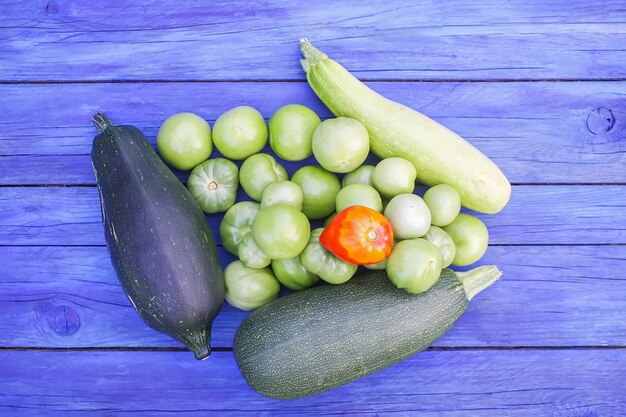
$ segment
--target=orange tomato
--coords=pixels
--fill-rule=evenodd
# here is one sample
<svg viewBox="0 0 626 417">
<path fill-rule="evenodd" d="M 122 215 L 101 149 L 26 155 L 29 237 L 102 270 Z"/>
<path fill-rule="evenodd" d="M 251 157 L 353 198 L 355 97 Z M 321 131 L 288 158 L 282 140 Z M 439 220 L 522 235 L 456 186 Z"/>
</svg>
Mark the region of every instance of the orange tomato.
<svg viewBox="0 0 626 417">
<path fill-rule="evenodd" d="M 381 213 L 364 206 L 351 206 L 338 213 L 323 231 L 320 237 L 320 243 L 328 250 L 340 259 L 358 265 L 367 265 L 377 263 L 387 258 L 391 251 L 394 240 L 392 228 L 389 222 Z"/>
</svg>

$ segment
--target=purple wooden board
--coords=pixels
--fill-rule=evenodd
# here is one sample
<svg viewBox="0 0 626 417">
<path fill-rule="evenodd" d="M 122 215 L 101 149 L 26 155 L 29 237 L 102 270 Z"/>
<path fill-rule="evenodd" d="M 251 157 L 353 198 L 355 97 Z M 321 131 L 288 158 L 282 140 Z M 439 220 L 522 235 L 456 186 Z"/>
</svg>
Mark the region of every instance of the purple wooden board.
<svg viewBox="0 0 626 417">
<path fill-rule="evenodd" d="M 461 134 L 494 160 L 514 183 L 626 183 L 626 132 L 624 100 L 626 83 L 606 82 L 560 83 L 410 83 L 378 82 L 369 84 L 383 95 L 419 110 Z M 95 130 L 90 117 L 101 109 L 117 122 L 137 125 L 153 142 L 161 122 L 171 114 L 183 111 L 193 111 L 212 122 L 224 111 L 242 104 L 254 106 L 267 118 L 280 106 L 290 103 L 299 103 L 309 106 L 324 118 L 331 115 L 306 83 L 219 83 L 94 84 L 26 85 L 0 85 L 0 174 L 0 184 L 94 184 L 94 178 L 88 156 Z"/>
<path fill-rule="evenodd" d="M 299 63 L 298 38 L 305 36 L 360 77 L 374 79 L 598 79 L 625 78 L 626 11 L 621 1 L 579 0 L 572 1 L 528 0 L 467 2 L 431 0 L 423 1 L 345 1 L 341 2 L 272 0 L 253 2 L 243 0 L 186 2 L 168 0 L 148 5 L 116 1 L 103 4 L 51 0 L 22 3 L 4 2 L 0 9 L 2 28 L 0 35 L 0 80 L 173 80 L 304 79 Z"/>
<path fill-rule="evenodd" d="M 1 408 L 4 414 L 30 416 L 101 416 L 126 415 L 166 416 L 178 412 L 184 416 L 233 415 L 273 416 L 278 415 L 339 415 L 474 416 L 620 416 L 626 408 L 623 386 L 626 375 L 626 349 L 570 350 L 426 351 L 397 365 L 335 390 L 305 399 L 288 401 L 271 400 L 251 391 L 241 377 L 231 352 L 216 352 L 204 362 L 197 362 L 189 352 L 65 351 L 0 351 L 0 360 L 3 364 Z"/>
<path fill-rule="evenodd" d="M 496 215 L 478 215 L 486 224 L 490 232 L 491 244 L 626 244 L 626 185 L 595 185 L 561 186 L 550 185 L 546 186 L 514 186 L 511 200 L 505 209 Z M 104 235 L 102 230 L 100 206 L 97 187 L 0 187 L 0 245 L 104 245 Z M 207 215 L 208 221 L 219 243 L 218 229 L 222 214 Z"/>
<path fill-rule="evenodd" d="M 587 347 L 626 347 L 623 272 L 626 260 L 626 146 L 624 124 L 626 9 L 621 1 L 556 2 L 544 0 L 497 2 L 382 2 L 298 3 L 285 0 L 213 2 L 108 3 L 45 1 L 0 4 L 0 314 L 0 364 L 0 415 L 168 415 L 177 410 L 187 415 L 255 414 L 462 415 L 616 416 L 624 413 L 623 384 L 626 361 L 625 350 Z M 498 163 L 514 183 L 513 200 L 502 214 L 484 217 L 496 246 L 491 246 L 483 262 L 500 264 L 505 274 L 503 280 L 476 298 L 456 326 L 436 343 L 437 348 L 350 386 L 307 400 L 286 403 L 267 400 L 250 391 L 240 377 L 230 352 L 215 352 L 212 360 L 199 364 L 175 342 L 143 325 L 116 282 L 103 242 L 98 203 L 88 156 L 94 129 L 88 122 L 93 112 L 104 109 L 116 120 L 138 125 L 152 141 L 163 118 L 180 111 L 193 111 L 213 122 L 220 113 L 239 104 L 254 105 L 268 118 L 279 106 L 293 102 L 309 105 L 324 118 L 330 115 L 305 84 L 296 40 L 304 35 L 383 94 L 417 109 L 459 132 Z M 215 323 L 214 345 L 228 350 L 235 328 L 246 314 L 227 306 Z M 26 348 L 77 347 L 87 351 L 32 351 Z M 43 184 L 83 185 L 87 187 L 10 187 Z M 141 351 L 96 351 L 93 347 L 116 347 Z M 147 83 L 91 83 L 104 80 L 151 81 Z M 72 84 L 44 84 L 64 80 L 80 81 Z M 220 216 L 210 216 L 209 223 L 215 228 Z M 513 82 L 583 80 L 588 82 Z M 264 84 L 240 80 L 273 80 Z M 173 352 L 148 352 L 159 347 Z"/>
<path fill-rule="evenodd" d="M 504 274 L 501 280 L 475 298 L 466 313 L 453 328 L 434 345 L 441 347 L 487 346 L 626 346 L 626 279 L 623 275 L 626 265 L 626 246 L 509 246 L 491 247 L 479 264 L 497 264 Z M 0 247 L 0 313 L 4 319 L 0 323 L 0 347 L 181 347 L 179 343 L 147 327 L 138 316 L 125 296 L 114 273 L 105 247 Z M 213 347 L 230 347 L 235 330 L 247 313 L 226 305 L 214 323 Z M 220 250 L 223 266 L 234 258 Z"/>
</svg>

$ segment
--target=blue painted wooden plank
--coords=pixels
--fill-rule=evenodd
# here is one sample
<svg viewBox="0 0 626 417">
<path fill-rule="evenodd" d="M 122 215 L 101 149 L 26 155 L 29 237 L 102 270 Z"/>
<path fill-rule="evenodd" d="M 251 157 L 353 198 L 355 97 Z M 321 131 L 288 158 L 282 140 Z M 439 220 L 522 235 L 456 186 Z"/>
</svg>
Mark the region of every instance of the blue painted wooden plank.
<svg viewBox="0 0 626 417">
<path fill-rule="evenodd" d="M 625 244 L 626 238 L 626 185 L 559 186 L 514 186 L 510 202 L 504 210 L 496 215 L 478 215 L 487 224 L 492 244 Z M 96 187 L 0 187 L 0 245 L 100 245 L 104 244 L 98 193 Z M 212 229 L 216 235 L 222 215 L 206 215 Z"/>
<path fill-rule="evenodd" d="M 268 399 L 252 391 L 241 377 L 231 352 L 216 352 L 206 361 L 198 362 L 187 352 L 120 352 L 8 351 L 0 352 L 3 369 L 3 393 L 0 403 L 3 413 L 13 413 L 23 416 L 70 416 L 77 415 L 106 416 L 127 414 L 154 416 L 172 415 L 178 412 L 187 416 L 228 415 L 342 415 L 377 416 L 382 415 L 459 416 L 620 416 L 626 408 L 623 386 L 626 375 L 626 349 L 581 350 L 454 351 L 426 351 L 397 365 L 340 388 L 305 399 L 286 401 Z"/>
<path fill-rule="evenodd" d="M 384 95 L 421 111 L 461 134 L 494 160 L 515 183 L 552 183 L 626 183 L 626 140 L 626 111 L 623 100 L 626 90 L 626 82 L 541 83 L 404 83 L 378 82 L 369 84 Z M 247 104 L 258 108 L 267 119 L 280 106 L 290 103 L 300 103 L 311 107 L 324 118 L 331 114 L 316 97 L 306 83 L 150 83 L 132 84 L 0 85 L 0 156 L 0 184 L 74 184 L 95 183 L 88 156 L 96 129 L 89 123 L 95 111 L 104 110 L 117 122 L 137 125 L 153 141 L 160 124 L 167 116 L 182 111 L 193 111 L 213 122 L 223 112 L 237 105 Z"/>
<path fill-rule="evenodd" d="M 298 38 L 305 35 L 363 79 L 580 79 L 623 78 L 626 37 L 626 11 L 619 0 L 573 0 L 568 2 L 512 0 L 506 3 L 490 0 L 480 2 L 464 1 L 345 1 L 331 5 L 320 0 L 303 3 L 286 0 L 270 0 L 262 2 L 205 0 L 186 5 L 174 0 L 167 0 L 148 6 L 120 1 L 107 2 L 107 8 L 77 1 L 3 4 L 0 50 L 0 80 L 75 80 L 150 79 L 304 79 L 299 63 Z"/>
<path fill-rule="evenodd" d="M 467 312 L 447 334 L 434 345 L 440 347 L 489 346 L 626 346 L 626 280 L 622 272 L 626 269 L 626 246 L 491 246 L 480 264 L 498 264 L 504 275 L 501 280 L 473 300 Z M 119 285 L 105 247 L 0 247 L 0 317 L 0 347 L 182 347 L 179 343 L 147 327 L 136 314 Z M 212 346 L 230 348 L 236 327 L 249 314 L 226 305 L 214 323 Z M 224 266 L 234 258 L 220 248 L 220 256 Z"/>
</svg>

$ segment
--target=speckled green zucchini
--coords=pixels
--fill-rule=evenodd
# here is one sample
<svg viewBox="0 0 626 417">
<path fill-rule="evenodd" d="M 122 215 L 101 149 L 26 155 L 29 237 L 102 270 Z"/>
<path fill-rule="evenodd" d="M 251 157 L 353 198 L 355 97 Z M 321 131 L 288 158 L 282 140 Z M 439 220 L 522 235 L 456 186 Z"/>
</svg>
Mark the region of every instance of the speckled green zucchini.
<svg viewBox="0 0 626 417">
<path fill-rule="evenodd" d="M 279 299 L 252 313 L 237 330 L 234 343 L 235 358 L 243 376 L 253 389 L 266 396 L 278 399 L 295 399 L 326 391 L 357 379 L 394 364 L 425 349 L 446 332 L 466 310 L 469 300 L 501 276 L 496 266 L 482 266 L 465 273 L 456 273 L 446 268 L 434 286 L 425 293 L 414 295 L 396 288 L 388 279 L 384 271 L 371 271 L 354 278 L 345 284 L 337 286 L 326 285 L 302 291 Z"/>
<path fill-rule="evenodd" d="M 100 195 L 104 231 L 113 266 L 126 294 L 144 321 L 153 328 L 169 335 L 182 342 L 201 360 L 209 356 L 211 325 L 224 301 L 224 280 L 215 242 L 203 212 L 188 191 L 160 159 L 146 138 L 136 127 L 115 125 L 105 115 L 98 113 L 93 119 L 100 133 L 94 138 L 91 157 Z"/>
</svg>

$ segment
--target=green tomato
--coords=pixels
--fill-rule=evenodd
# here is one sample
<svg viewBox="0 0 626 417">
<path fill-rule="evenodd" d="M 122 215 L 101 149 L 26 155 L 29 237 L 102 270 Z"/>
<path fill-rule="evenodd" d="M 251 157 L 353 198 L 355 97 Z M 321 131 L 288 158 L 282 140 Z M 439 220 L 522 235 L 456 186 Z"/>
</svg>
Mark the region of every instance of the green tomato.
<svg viewBox="0 0 626 417">
<path fill-rule="evenodd" d="M 190 192 L 203 211 L 207 213 L 216 213 L 225 211 L 235 204 L 238 185 L 238 167 L 232 162 L 226 159 L 220 158 L 216 158 L 204 162 L 194 168 L 188 180 L 187 186 Z"/>
<path fill-rule="evenodd" d="M 393 229 L 394 235 L 397 239 L 408 239 L 420 237 L 427 233 L 431 223 L 431 215 L 429 210 L 425 203 L 419 196 L 412 194 L 401 194 L 392 198 L 387 205 L 384 211 L 384 215 L 389 221 Z"/>
<path fill-rule="evenodd" d="M 228 265 L 224 272 L 225 288 L 225 297 L 229 304 L 243 310 L 254 310 L 264 305 L 277 298 L 280 290 L 280 284 L 269 268 L 256 269 L 247 267 L 240 261 L 234 261 Z"/>
<path fill-rule="evenodd" d="M 325 219 L 324 224 L 323 223 L 324 228 L 328 226 L 330 223 L 335 217 L 338 213 L 336 212 L 332 214 Z"/>
<path fill-rule="evenodd" d="M 351 206 L 358 205 L 368 207 L 378 212 L 382 212 L 382 201 L 380 196 L 374 188 L 365 184 L 355 183 L 342 188 L 336 196 L 336 209 L 338 213 Z"/>
<path fill-rule="evenodd" d="M 452 186 L 445 184 L 439 184 L 427 190 L 423 197 L 424 201 L 429 208 L 431 213 L 431 221 L 434 226 L 445 226 L 451 223 L 459 214 L 461 207 L 461 201 L 460 194 Z"/>
<path fill-rule="evenodd" d="M 251 233 L 246 233 L 238 246 L 238 256 L 242 262 L 246 267 L 258 269 L 270 266 L 271 260 L 258 246 L 255 242 Z"/>
<path fill-rule="evenodd" d="M 260 153 L 251 156 L 245 160 L 240 169 L 240 182 L 245 192 L 252 198 L 257 201 L 261 201 L 264 189 L 270 184 L 279 181 L 287 180 L 288 176 L 285 170 L 271 155 Z"/>
<path fill-rule="evenodd" d="M 373 264 L 364 265 L 365 268 L 372 270 L 384 270 L 386 269 L 387 259 L 385 259 L 377 263 Z"/>
<path fill-rule="evenodd" d="M 263 192 L 261 202 L 261 208 L 269 207 L 273 205 L 280 204 L 291 206 L 298 210 L 302 210 L 303 200 L 303 194 L 301 189 L 296 183 L 289 181 L 278 181 L 268 185 Z"/>
<path fill-rule="evenodd" d="M 375 168 L 372 176 L 372 180 L 376 189 L 385 197 L 392 197 L 401 194 L 408 193 L 412 193 L 415 186 L 415 182 L 417 173 L 413 164 L 405 159 L 397 157 L 391 157 L 380 161 Z"/>
<path fill-rule="evenodd" d="M 332 172 L 342 173 L 346 173 L 354 170 L 364 162 L 369 152 L 369 136 L 365 127 L 357 120 L 344 117 L 337 117 L 339 118 L 324 120 L 315 130 L 312 140 L 312 149 L 315 157 L 322 167 Z"/>
<path fill-rule="evenodd" d="M 428 231 L 423 237 L 425 239 L 434 244 L 440 251 L 442 258 L 442 268 L 447 268 L 453 261 L 456 253 L 456 249 L 452 238 L 442 229 L 436 226 L 431 226 Z"/>
<path fill-rule="evenodd" d="M 165 120 L 158 132 L 156 142 L 158 150 L 162 158 L 169 164 L 175 168 L 181 170 L 189 170 L 209 158 L 212 152 L 213 146 L 210 127 L 208 123 L 200 117 L 192 113 L 178 113 Z"/>
<path fill-rule="evenodd" d="M 477 261 L 483 256 L 487 249 L 489 238 L 488 231 L 485 225 L 480 219 L 468 214 L 460 213 L 454 221 L 442 229 L 449 234 L 453 241 L 456 249 L 456 254 L 452 263 L 454 266 L 467 266 Z"/>
<path fill-rule="evenodd" d="M 295 257 L 300 254 L 307 244 L 310 234 L 310 225 L 308 220 L 305 215 L 293 207 L 284 205 L 274 205 L 269 207 L 261 209 L 254 218 L 252 229 L 254 240 L 261 250 L 272 259 L 286 259 Z"/>
<path fill-rule="evenodd" d="M 309 271 L 303 266 L 299 256 L 288 259 L 276 259 L 271 261 L 272 268 L 276 277 L 280 283 L 291 290 L 298 291 L 311 287 L 319 281 L 319 277 Z"/>
<path fill-rule="evenodd" d="M 252 225 L 255 217 L 259 210 L 260 205 L 254 202 L 244 201 L 236 204 L 227 210 L 220 225 L 220 236 L 223 246 L 231 253 L 238 256 L 238 247 L 244 236 L 252 231 Z"/>
<path fill-rule="evenodd" d="M 247 106 L 240 106 L 223 113 L 217 120 L 213 129 L 213 140 L 217 148 L 222 154 L 228 158 L 238 160 L 242 160 L 261 151 L 267 142 L 268 136 L 267 128 L 264 120 L 261 114 L 254 108 Z"/>
<path fill-rule="evenodd" d="M 386 271 L 389 278 L 396 287 L 403 289 L 410 293 L 418 294 L 426 291 L 436 282 L 440 275 L 442 267 L 442 260 L 441 255 L 437 247 L 430 242 L 424 239 L 408 239 L 400 242 L 396 245 L 387 259 Z"/>
<path fill-rule="evenodd" d="M 275 112 L 270 119 L 269 124 L 269 140 L 272 150 L 281 158 L 288 161 L 299 161 L 309 157 L 312 153 L 312 137 L 316 128 L 321 122 L 320 118 L 311 110 L 304 106 L 296 104 L 291 104 L 282 107 Z"/>
<path fill-rule="evenodd" d="M 321 219 L 329 215 L 335 211 L 335 202 L 336 196 L 341 188 L 341 184 L 335 175 L 318 166 L 307 166 L 300 169 L 293 174 L 291 181 L 299 185 L 303 193 L 303 204 L 302 211 L 309 219 L 314 220 Z"/>
<path fill-rule="evenodd" d="M 357 183 L 366 184 L 373 187 L 374 186 L 372 176 L 375 167 L 371 165 L 362 165 L 353 171 L 347 174 L 343 178 L 342 183 L 342 187 Z"/>
<path fill-rule="evenodd" d="M 309 241 L 300 258 L 303 265 L 308 271 L 318 276 L 323 280 L 332 284 L 341 284 L 346 282 L 357 272 L 357 265 L 351 264 L 336 257 L 319 243 L 319 237 L 325 228 L 317 228 L 312 231 Z"/>
</svg>

